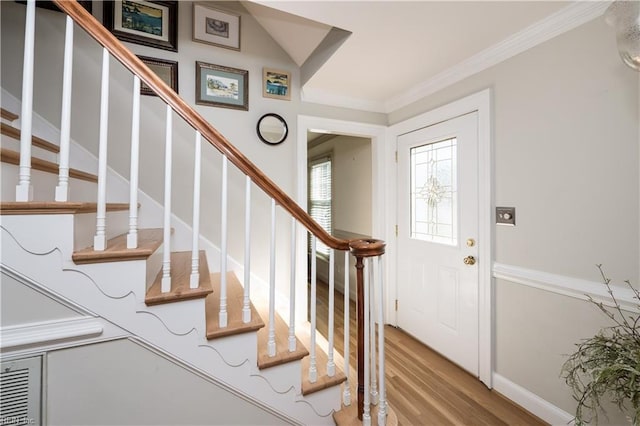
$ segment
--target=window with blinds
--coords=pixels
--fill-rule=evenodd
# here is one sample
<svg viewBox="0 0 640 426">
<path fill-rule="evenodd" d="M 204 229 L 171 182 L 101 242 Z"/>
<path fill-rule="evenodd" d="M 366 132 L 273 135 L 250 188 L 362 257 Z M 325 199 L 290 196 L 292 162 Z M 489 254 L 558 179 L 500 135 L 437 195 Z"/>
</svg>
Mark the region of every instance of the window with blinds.
<svg viewBox="0 0 640 426">
<path fill-rule="evenodd" d="M 312 218 L 330 234 L 332 233 L 332 160 L 330 156 L 325 156 L 311 161 L 309 167 L 309 175 L 308 179 L 309 185 L 309 212 Z M 317 240 L 316 249 L 317 254 L 329 256 L 329 247 Z"/>
</svg>

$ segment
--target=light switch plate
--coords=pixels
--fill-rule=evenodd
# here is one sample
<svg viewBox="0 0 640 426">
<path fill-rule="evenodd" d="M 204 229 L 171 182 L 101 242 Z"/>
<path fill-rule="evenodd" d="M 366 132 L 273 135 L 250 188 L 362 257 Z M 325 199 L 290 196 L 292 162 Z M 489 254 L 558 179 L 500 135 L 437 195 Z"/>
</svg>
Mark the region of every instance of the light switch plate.
<svg viewBox="0 0 640 426">
<path fill-rule="evenodd" d="M 515 226 L 515 207 L 496 207 L 496 223 L 500 225 L 504 225 Z"/>
</svg>

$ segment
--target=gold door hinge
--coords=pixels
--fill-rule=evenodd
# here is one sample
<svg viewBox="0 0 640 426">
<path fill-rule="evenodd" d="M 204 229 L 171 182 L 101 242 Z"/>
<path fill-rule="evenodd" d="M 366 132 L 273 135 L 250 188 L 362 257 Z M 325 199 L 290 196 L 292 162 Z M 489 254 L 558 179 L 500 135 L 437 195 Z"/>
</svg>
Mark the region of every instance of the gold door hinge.
<svg viewBox="0 0 640 426">
<path fill-rule="evenodd" d="M 398 163 L 398 151 L 395 151 L 395 162 Z"/>
<path fill-rule="evenodd" d="M 398 235 L 398 225 L 395 225 L 395 234 L 397 238 Z"/>
<path fill-rule="evenodd" d="M 399 310 L 398 309 L 398 301 L 396 298 L 395 303 L 395 311 Z"/>
</svg>

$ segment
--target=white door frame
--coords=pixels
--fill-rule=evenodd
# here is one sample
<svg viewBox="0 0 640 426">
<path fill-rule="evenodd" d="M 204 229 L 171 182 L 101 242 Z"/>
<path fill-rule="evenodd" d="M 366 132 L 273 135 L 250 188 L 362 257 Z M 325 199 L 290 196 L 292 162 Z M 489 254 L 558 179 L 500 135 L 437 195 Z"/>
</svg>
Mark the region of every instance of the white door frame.
<svg viewBox="0 0 640 426">
<path fill-rule="evenodd" d="M 390 201 L 397 199 L 397 175 L 396 150 L 398 136 L 442 122 L 474 111 L 478 111 L 478 124 L 479 232 L 478 236 L 479 262 L 479 291 L 478 295 L 479 311 L 479 378 L 487 387 L 492 388 L 492 379 L 494 347 L 493 307 L 494 291 L 493 279 L 491 271 L 494 259 L 494 232 L 493 165 L 491 102 L 491 89 L 484 90 L 391 126 L 387 131 L 386 155 L 387 161 L 386 192 Z M 397 275 L 397 247 L 396 238 L 388 238 L 387 243 L 387 252 L 395 254 L 387 258 L 389 282 L 395 283 Z M 386 215 L 393 232 L 386 235 L 395 235 L 395 225 L 398 219 L 394 201 L 386 205 Z M 388 287 L 388 300 L 397 300 L 397 284 Z M 396 311 L 387 310 L 387 317 L 390 323 L 397 325 Z"/>
<path fill-rule="evenodd" d="M 372 210 L 372 238 L 388 240 L 385 230 L 385 211 L 386 199 L 385 190 L 386 186 L 384 181 L 386 174 L 385 143 L 387 139 L 387 127 L 378 125 L 324 118 L 312 116 L 299 115 L 297 123 L 296 168 L 296 202 L 307 211 L 307 131 L 320 130 L 342 135 L 362 137 L 371 139 L 372 160 L 372 205 L 366 207 Z M 306 282 L 307 278 L 306 243 L 306 230 L 298 226 L 297 243 L 296 282 Z M 307 291 L 296 291 L 296 307 L 307 307 Z M 296 309 L 296 322 L 306 321 L 307 315 L 306 309 Z M 388 283 L 388 272 L 384 281 Z M 391 256 L 385 256 L 388 263 Z M 387 293 L 385 300 L 390 300 Z"/>
</svg>

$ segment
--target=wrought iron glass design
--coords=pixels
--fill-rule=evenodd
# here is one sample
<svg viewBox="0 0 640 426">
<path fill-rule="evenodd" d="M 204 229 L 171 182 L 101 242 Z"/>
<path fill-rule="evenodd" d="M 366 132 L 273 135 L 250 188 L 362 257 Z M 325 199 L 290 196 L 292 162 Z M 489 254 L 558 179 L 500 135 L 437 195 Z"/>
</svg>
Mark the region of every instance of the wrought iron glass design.
<svg viewBox="0 0 640 426">
<path fill-rule="evenodd" d="M 410 149 L 411 179 L 411 238 L 450 245 L 457 245 L 457 154 L 457 141 L 455 137 L 446 140 L 414 147 Z"/>
</svg>

